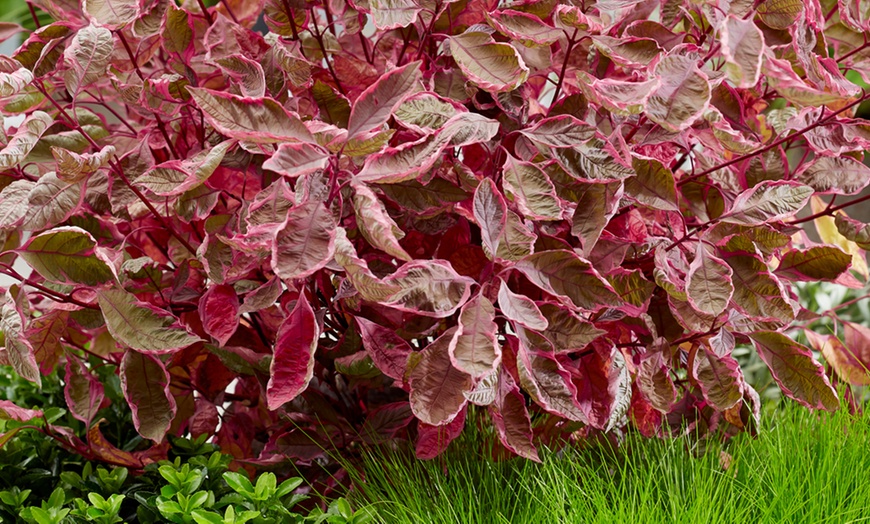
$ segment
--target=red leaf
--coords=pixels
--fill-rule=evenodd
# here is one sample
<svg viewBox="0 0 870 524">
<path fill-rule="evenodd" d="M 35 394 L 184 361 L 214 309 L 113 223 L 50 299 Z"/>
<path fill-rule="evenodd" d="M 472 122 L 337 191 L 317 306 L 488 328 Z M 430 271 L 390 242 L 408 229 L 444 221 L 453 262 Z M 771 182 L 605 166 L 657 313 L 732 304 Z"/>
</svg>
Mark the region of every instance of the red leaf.
<svg viewBox="0 0 870 524">
<path fill-rule="evenodd" d="M 199 313 L 206 333 L 218 340 L 221 346 L 225 345 L 235 332 L 239 323 L 239 314 L 240 302 L 234 288 L 229 285 L 224 284 L 212 286 L 204 293 L 199 302 Z"/>
<path fill-rule="evenodd" d="M 401 383 L 405 373 L 406 365 L 411 349 L 407 341 L 398 336 L 395 331 L 374 323 L 362 317 L 357 317 L 356 319 L 363 345 L 377 367 L 387 376 Z"/>
<path fill-rule="evenodd" d="M 439 426 L 434 426 L 420 422 L 418 426 L 418 436 L 416 444 L 416 457 L 422 460 L 428 460 L 434 458 L 446 450 L 448 446 L 454 439 L 460 435 L 465 425 L 467 410 L 464 406 L 457 416 L 448 424 Z"/>
<path fill-rule="evenodd" d="M 300 295 L 293 310 L 281 326 L 277 334 L 270 372 L 271 376 L 266 391 L 269 410 L 274 410 L 297 397 L 306 388 L 313 375 L 314 365 L 314 355 L 320 335 L 318 324 L 313 310 L 304 296 Z"/>
</svg>

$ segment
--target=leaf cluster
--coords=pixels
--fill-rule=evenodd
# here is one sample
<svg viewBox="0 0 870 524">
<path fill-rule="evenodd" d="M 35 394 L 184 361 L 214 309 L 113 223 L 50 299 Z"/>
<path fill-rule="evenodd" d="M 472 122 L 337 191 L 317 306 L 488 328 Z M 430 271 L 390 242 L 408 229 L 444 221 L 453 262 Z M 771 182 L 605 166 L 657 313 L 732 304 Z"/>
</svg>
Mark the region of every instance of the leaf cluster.
<svg viewBox="0 0 870 524">
<path fill-rule="evenodd" d="M 809 346 L 787 336 L 807 315 L 794 289 L 799 282 L 829 282 L 860 289 L 866 281 L 870 227 L 843 211 L 869 199 L 870 169 L 864 163 L 870 128 L 856 111 L 870 96 L 865 90 L 870 61 L 868 10 L 828 0 L 696 3 L 682 0 L 599 0 L 592 2 L 461 0 L 228 0 L 211 7 L 200 1 L 33 0 L 54 22 L 27 33 L 13 57 L 0 59 L 0 112 L 21 119 L 3 135 L 0 161 L 0 272 L 13 279 L 0 298 L 1 359 L 36 386 L 58 369 L 68 411 L 86 430 L 78 436 L 50 423 L 40 429 L 82 456 L 139 471 L 166 458 L 171 437 L 202 437 L 251 466 L 316 468 L 328 450 L 408 438 L 421 458 L 435 457 L 465 428 L 471 405 L 481 406 L 506 450 L 536 461 L 540 445 L 634 429 L 645 435 L 673 436 L 687 427 L 730 434 L 757 426 L 761 401 L 733 352 L 748 346 L 785 394 L 812 409 L 835 410 L 839 396 L 815 353 L 822 353 L 840 381 L 864 384 L 870 333 L 856 324 L 841 343 L 809 335 Z M 160 502 L 181 520 L 212 503 L 211 497 L 177 491 Z M 0 416 L 25 424 L 49 414 L 4 401 Z M 137 441 L 104 421 L 106 408 L 128 412 Z M 802 227 L 812 221 L 822 241 L 811 240 Z"/>
</svg>

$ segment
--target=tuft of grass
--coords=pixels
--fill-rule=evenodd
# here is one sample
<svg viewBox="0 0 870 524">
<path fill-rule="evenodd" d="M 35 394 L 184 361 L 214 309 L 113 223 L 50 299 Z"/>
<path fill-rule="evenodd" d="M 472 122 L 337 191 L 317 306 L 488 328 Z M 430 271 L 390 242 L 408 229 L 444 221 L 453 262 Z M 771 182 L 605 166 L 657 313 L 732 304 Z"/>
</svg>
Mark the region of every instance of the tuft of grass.
<svg viewBox="0 0 870 524">
<path fill-rule="evenodd" d="M 452 444 L 445 454 L 430 462 L 417 461 L 409 450 L 368 450 L 353 473 L 355 482 L 350 497 L 358 507 L 369 506 L 377 511 L 378 521 L 386 524 L 617 523 L 829 523 L 870 522 L 870 452 L 870 414 L 853 416 L 844 410 L 833 413 L 813 413 L 790 402 L 768 414 L 758 437 L 740 435 L 726 444 L 697 441 L 687 437 L 670 440 L 650 440 L 631 434 L 617 450 L 605 444 L 542 453 L 542 465 L 519 459 L 493 461 L 493 436 L 471 428 Z M 731 460 L 726 470 L 722 462 Z"/>
</svg>

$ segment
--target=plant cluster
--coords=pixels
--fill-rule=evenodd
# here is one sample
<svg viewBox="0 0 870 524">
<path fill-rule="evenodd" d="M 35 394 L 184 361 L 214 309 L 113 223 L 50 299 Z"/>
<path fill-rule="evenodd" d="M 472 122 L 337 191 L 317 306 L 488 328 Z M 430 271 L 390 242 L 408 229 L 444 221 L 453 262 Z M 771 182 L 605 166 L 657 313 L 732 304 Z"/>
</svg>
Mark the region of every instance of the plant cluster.
<svg viewBox="0 0 870 524">
<path fill-rule="evenodd" d="M 355 512 L 344 498 L 333 499 L 326 510 L 319 507 L 303 510 L 297 506 L 309 497 L 297 492 L 303 481 L 299 478 L 288 479 L 278 485 L 275 473 L 267 472 L 259 475 L 253 484 L 245 474 L 227 471 L 232 457 L 215 452 L 190 456 L 183 462 L 180 456 L 172 462 L 164 461 L 150 465 L 137 477 L 128 476 L 128 468 L 117 467 L 110 470 L 87 463 L 78 472 L 68 471 L 61 472 L 56 486 L 48 497 L 40 497 L 29 488 L 22 488 L 16 485 L 0 492 L 0 522 L 21 522 L 29 524 L 66 524 L 92 522 L 100 524 L 135 522 L 146 524 L 168 522 L 180 524 L 288 524 L 365 524 L 374 516 L 367 510 Z M 202 446 L 202 442 L 188 442 L 194 447 Z"/>
<path fill-rule="evenodd" d="M 844 214 L 870 180 L 862 155 L 870 141 L 870 124 L 857 116 L 870 63 L 870 15 L 862 4 L 792 0 L 692 2 L 682 0 L 512 1 L 484 0 L 221 0 L 218 6 L 165 0 L 33 1 L 56 21 L 31 32 L 13 57 L 0 59 L 0 110 L 23 117 L 0 148 L 0 272 L 19 281 L 5 290 L 0 311 L 4 360 L 30 382 L 61 368 L 69 412 L 87 427 L 84 438 L 48 420 L 39 428 L 82 456 L 139 470 L 166 457 L 168 435 L 204 435 L 247 465 L 313 464 L 330 446 L 413 438 L 419 457 L 434 457 L 463 430 L 471 404 L 483 406 L 507 451 L 537 460 L 539 444 L 633 426 L 646 436 L 690 428 L 733 432 L 757 423 L 759 400 L 732 354 L 736 345 L 752 345 L 785 394 L 812 408 L 836 410 L 838 396 L 811 350 L 782 333 L 802 314 L 793 283 L 827 281 L 858 287 L 866 278 L 870 227 Z M 870 334 L 856 329 L 850 347 L 830 343 L 825 355 L 843 379 L 860 383 Z M 102 409 L 128 404 L 140 443 L 129 448 L 109 441 L 101 430 Z M 8 402 L 0 404 L 2 417 L 25 422 L 46 414 Z M 811 242 L 799 226 L 814 219 L 826 242 Z M 208 501 L 165 499 L 166 508 Z M 115 383 L 124 400 L 106 395 Z"/>
</svg>

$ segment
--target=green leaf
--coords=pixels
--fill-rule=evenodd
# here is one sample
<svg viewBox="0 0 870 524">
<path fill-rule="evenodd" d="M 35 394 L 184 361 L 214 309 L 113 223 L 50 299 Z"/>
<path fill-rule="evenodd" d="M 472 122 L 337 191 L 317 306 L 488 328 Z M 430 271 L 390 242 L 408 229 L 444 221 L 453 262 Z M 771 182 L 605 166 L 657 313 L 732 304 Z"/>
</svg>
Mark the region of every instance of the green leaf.
<svg viewBox="0 0 870 524">
<path fill-rule="evenodd" d="M 31 267 L 47 280 L 63 284 L 79 284 L 94 286 L 112 281 L 115 277 L 106 262 L 96 257 L 95 250 L 97 244 L 93 237 L 86 231 L 76 227 L 59 227 L 31 238 L 17 252 Z"/>
<path fill-rule="evenodd" d="M 732 269 L 722 260 L 709 252 L 703 243 L 699 242 L 694 260 L 690 266 L 686 278 L 686 289 L 689 303 L 698 311 L 712 315 L 717 316 L 725 310 L 734 292 L 734 286 L 731 281 Z"/>
<path fill-rule="evenodd" d="M 820 156 L 802 167 L 795 176 L 796 180 L 813 188 L 817 193 L 854 194 L 859 192 L 870 183 L 870 168 L 861 162 L 847 156 L 838 156 L 834 157 Z"/>
<path fill-rule="evenodd" d="M 354 139 L 371 130 L 381 127 L 391 116 L 393 112 L 414 87 L 420 83 L 421 76 L 420 67 L 421 63 L 417 61 L 405 65 L 399 68 L 391 70 L 379 78 L 377 82 L 370 86 L 355 100 L 348 124 L 348 139 Z"/>
<path fill-rule="evenodd" d="M 362 234 L 371 245 L 401 260 L 408 261 L 413 259 L 398 242 L 406 235 L 388 214 L 384 205 L 371 189 L 364 184 L 355 184 L 353 199 L 358 228 Z"/>
<path fill-rule="evenodd" d="M 729 212 L 719 218 L 722 222 L 750 226 L 781 220 L 791 217 L 805 206 L 814 192 L 813 188 L 793 182 L 783 181 L 763 181 L 754 187 L 743 192 L 736 197 Z"/>
<path fill-rule="evenodd" d="M 657 123 L 667 130 L 673 132 L 679 132 L 691 127 L 707 108 L 711 98 L 711 88 L 707 77 L 698 67 L 698 61 L 687 56 L 673 54 L 665 56 L 656 66 L 655 73 L 661 80 L 661 85 L 655 90 L 647 101 L 646 114 L 649 119 Z"/>
<path fill-rule="evenodd" d="M 109 29 L 92 24 L 79 30 L 63 54 L 68 68 L 64 73 L 64 79 L 67 90 L 71 96 L 75 97 L 81 89 L 89 86 L 105 77 L 114 48 L 114 41 L 112 33 Z M 91 1 L 86 4 L 94 5 L 92 0 Z"/>
<path fill-rule="evenodd" d="M 138 18 L 140 14 L 139 2 L 133 0 L 82 0 L 82 8 L 90 17 L 101 25 L 113 29 L 118 29 L 132 22 Z"/>
<path fill-rule="evenodd" d="M 410 402 L 413 413 L 422 422 L 435 426 L 449 424 L 459 413 L 467 402 L 464 394 L 473 390 L 473 380 L 471 376 L 457 369 L 452 365 L 449 353 L 449 346 L 457 328 L 451 328 L 444 332 L 441 336 L 419 353 L 419 360 L 411 370 L 408 379 L 410 386 Z"/>
<path fill-rule="evenodd" d="M 758 5 L 757 12 L 761 20 L 772 29 L 783 30 L 790 28 L 804 9 L 804 4 L 799 0 L 765 0 Z"/>
<path fill-rule="evenodd" d="M 179 320 L 168 312 L 137 300 L 135 296 L 122 290 L 98 290 L 98 300 L 110 334 L 119 342 L 131 348 L 143 351 L 162 352 L 174 351 L 203 340 L 189 332 L 179 324 Z"/>
<path fill-rule="evenodd" d="M 576 307 L 591 310 L 597 310 L 603 307 L 620 305 L 621 301 L 611 285 L 598 274 L 589 263 L 570 251 L 556 250 L 532 254 L 518 261 L 514 267 L 521 272 L 534 284 L 551 294 L 569 299 Z"/>
<path fill-rule="evenodd" d="M 162 442 L 170 427 L 177 410 L 175 400 L 169 390 L 170 376 L 163 363 L 155 356 L 127 349 L 120 365 L 121 386 L 125 397 L 133 413 L 133 421 L 137 431 L 141 436 L 157 443 Z"/>
<path fill-rule="evenodd" d="M 473 82 L 486 91 L 495 92 L 503 92 L 512 91 L 525 82 L 529 74 L 529 70 L 515 48 L 508 44 L 502 43 L 496 43 L 488 33 L 482 32 L 470 31 L 457 36 L 449 37 L 450 51 L 463 73 Z"/>
<path fill-rule="evenodd" d="M 475 378 L 479 378 L 497 369 L 501 360 L 501 348 L 496 337 L 498 327 L 495 322 L 495 310 L 493 304 L 484 296 L 478 295 L 466 303 L 461 309 L 458 321 L 458 328 L 455 335 L 450 342 L 448 348 L 452 365 Z"/>
<path fill-rule="evenodd" d="M 22 122 L 15 133 L 2 150 L 0 150 L 0 168 L 7 169 L 12 167 L 23 161 L 34 147 L 42 135 L 53 124 L 53 120 L 47 113 L 40 111 L 35 111 Z"/>
<path fill-rule="evenodd" d="M 851 265 L 853 257 L 834 246 L 815 246 L 805 250 L 795 249 L 789 249 L 782 254 L 779 265 L 776 270 L 775 274 L 793 281 L 833 281 L 848 270 Z"/>
<path fill-rule="evenodd" d="M 20 227 L 26 231 L 36 231 L 57 225 L 67 220 L 79 206 L 82 200 L 82 186 L 78 183 L 69 184 L 59 179 L 54 173 L 50 172 L 42 176 L 32 188 L 28 197 L 27 207 Z"/>
<path fill-rule="evenodd" d="M 765 48 L 763 34 L 752 19 L 739 18 L 733 14 L 729 14 L 720 28 L 721 51 L 725 61 L 725 71 L 728 78 L 736 87 L 745 89 L 754 87 L 759 81 L 761 70 L 761 66 Z"/>
<path fill-rule="evenodd" d="M 839 401 L 836 392 L 829 382 L 821 365 L 813 358 L 812 353 L 808 348 L 777 332 L 760 331 L 749 334 L 760 356 L 771 371 L 774 378 L 785 394 L 810 408 L 834 411 L 839 408 Z"/>
<path fill-rule="evenodd" d="M 196 104 L 204 113 L 206 120 L 218 131 L 228 137 L 260 143 L 274 143 L 292 141 L 313 143 L 314 139 L 300 119 L 289 112 L 275 100 L 270 98 L 248 98 L 203 88 L 187 87 Z"/>
<path fill-rule="evenodd" d="M 515 201 L 521 213 L 529 218 L 540 220 L 561 220 L 563 211 L 554 186 L 547 175 L 536 164 L 521 161 L 508 154 L 504 167 L 503 183 L 507 197 Z"/>
<path fill-rule="evenodd" d="M 676 188 L 673 173 L 658 160 L 651 158 L 633 157 L 632 166 L 637 175 L 625 180 L 625 191 L 626 195 L 651 208 L 666 211 L 678 211 Z"/>
</svg>

